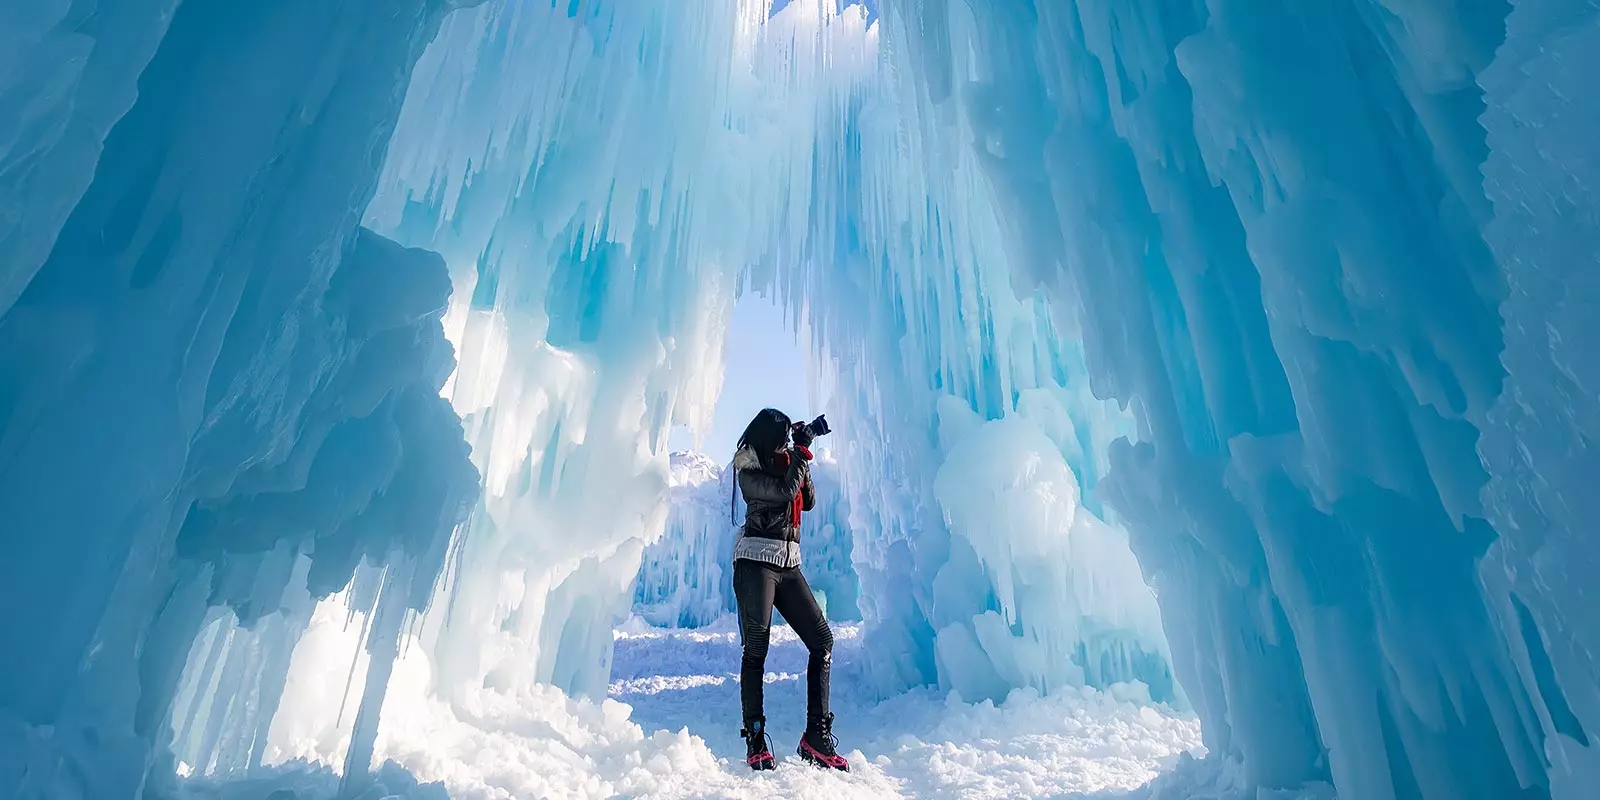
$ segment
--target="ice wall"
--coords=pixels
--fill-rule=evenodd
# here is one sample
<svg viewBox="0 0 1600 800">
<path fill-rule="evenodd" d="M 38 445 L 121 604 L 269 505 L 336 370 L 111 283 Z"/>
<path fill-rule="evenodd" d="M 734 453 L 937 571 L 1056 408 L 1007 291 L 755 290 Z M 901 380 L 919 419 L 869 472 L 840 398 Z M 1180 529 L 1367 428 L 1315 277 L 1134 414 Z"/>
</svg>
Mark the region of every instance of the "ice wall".
<svg viewBox="0 0 1600 800">
<path fill-rule="evenodd" d="M 1552 795 L 1578 798 L 1600 786 L 1600 761 L 1593 744 L 1600 722 L 1600 624 L 1588 586 L 1600 560 L 1592 524 L 1597 512 L 1592 486 L 1600 470 L 1600 454 L 1596 450 L 1597 360 L 1587 343 L 1597 341 L 1595 308 L 1600 296 L 1600 159 L 1591 137 L 1600 115 L 1592 84 L 1600 38 L 1600 9 L 1589 3 L 1515 2 L 1494 61 L 1478 75 L 1487 108 L 1482 116 L 1489 150 L 1481 171 L 1493 212 L 1484 234 L 1503 271 L 1508 293 L 1500 305 L 1505 346 L 1500 362 L 1507 373 L 1502 391 L 1491 407 L 1474 409 L 1472 419 L 1481 431 L 1477 448 L 1490 477 L 1482 493 L 1485 513 L 1498 534 L 1478 568 L 1519 679 L 1530 695 L 1531 726 L 1543 731 Z"/>
<path fill-rule="evenodd" d="M 645 549 L 634 589 L 632 612 L 653 625 L 667 627 L 703 627 L 737 610 L 732 591 L 732 551 L 745 508 L 735 493 L 733 473 L 698 451 L 670 453 L 670 505 L 664 535 Z M 831 621 L 859 621 L 859 582 L 852 562 L 853 536 L 848 523 L 848 501 L 838 473 L 838 464 L 821 448 L 811 470 L 817 494 L 816 508 L 804 514 L 801 539 L 802 559 L 807 580 Z"/>
<path fill-rule="evenodd" d="M 801 549 L 807 580 L 831 621 L 858 621 L 862 618 L 860 608 L 861 587 L 855 564 L 854 548 L 857 535 L 850 522 L 852 518 L 851 492 L 842 475 L 840 466 L 830 444 L 814 447 L 816 458 L 811 465 L 816 501 L 814 509 L 803 514 Z M 744 514 L 741 505 L 735 516 Z"/>
<path fill-rule="evenodd" d="M 986 420 L 1022 413 L 1022 392 L 1037 389 L 1057 439 L 1045 439 L 1083 488 L 1084 519 L 1101 512 L 1093 485 L 1103 470 L 1105 445 L 1133 419 L 1089 397 L 1079 351 L 1061 340 L 1044 301 L 1015 296 L 1001 248 L 979 248 L 1003 234 L 1004 211 L 985 190 L 977 154 L 902 131 L 898 115 L 911 112 L 916 70 L 881 71 L 878 32 L 862 7 L 820 2 L 753 2 L 660 6 L 503 4 L 457 16 L 422 61 L 369 224 L 403 241 L 439 250 L 454 264 L 462 367 L 449 391 L 488 480 L 488 498 L 467 538 L 447 617 L 429 634 L 444 684 L 469 692 L 538 680 L 584 695 L 601 689 L 611 640 L 599 634 L 625 612 L 642 555 L 667 524 L 662 443 L 673 424 L 705 424 L 720 378 L 714 365 L 737 277 L 771 288 L 809 319 L 827 360 L 833 405 L 851 423 L 839 446 L 843 493 L 866 617 L 879 641 L 874 668 L 887 691 L 939 680 L 972 696 L 1001 696 L 1014 686 L 1074 683 L 1137 679 L 1172 686 L 1151 592 L 1125 572 L 1118 591 L 1082 591 L 1090 606 L 1057 613 L 1045 595 L 996 597 L 993 586 L 1017 577 L 1007 539 L 1063 536 L 1066 528 L 948 530 L 932 481 L 951 449 L 938 440 L 938 397 L 957 397 Z M 989 653 L 1009 664 L 999 679 Z M 930 162 L 956 168 L 923 175 Z M 1065 566 L 1048 579 L 1073 580 Z"/>
<path fill-rule="evenodd" d="M 1553 514 L 1581 514 L 1578 485 L 1593 477 L 1584 425 L 1594 404 L 1578 357 L 1594 256 L 1593 147 L 1583 135 L 1596 106 L 1575 83 L 1590 65 L 1597 10 L 1590 3 L 1158 2 L 964 3 L 906 0 L 884 4 L 884 38 L 917 82 L 904 113 L 952 152 L 977 151 L 989 190 L 1007 207 L 1007 234 L 986 240 L 1007 252 L 1020 288 L 1038 290 L 1070 336 L 1081 339 L 1093 391 L 1137 410 L 1142 430 L 1111 449 L 1112 472 L 1101 490 L 1128 524 L 1143 571 L 1158 591 L 1178 677 L 1204 718 L 1209 748 L 1242 766 L 1246 783 L 1271 788 L 1330 778 L 1343 797 L 1581 797 L 1595 717 L 1589 614 L 1575 590 L 1593 553 Z"/>
<path fill-rule="evenodd" d="M 212 1 L 107 2 L 11 4 L 0 15 L 6 67 L 0 74 L 0 355 L 0 531 L 8 551 L 0 570 L 0 796 L 32 798 L 161 796 L 172 773 L 167 723 L 195 637 L 219 689 L 179 714 L 205 707 L 181 744 L 231 768 L 255 759 L 253 737 L 270 717 L 300 592 L 325 594 L 345 584 L 361 557 L 410 565 L 414 608 L 425 603 L 451 531 L 477 486 L 457 419 L 437 393 L 452 365 L 439 317 L 449 285 L 439 257 L 404 248 L 358 228 L 410 70 L 446 8 L 433 2 L 278 3 L 248 8 Z M 222 617 L 247 627 L 250 646 L 215 648 Z"/>
<path fill-rule="evenodd" d="M 464 542 L 459 578 L 450 587 L 449 613 L 428 634 L 442 684 L 454 697 L 536 681 L 582 695 L 604 692 L 613 624 L 627 613 L 644 551 L 668 525 L 666 441 L 674 425 L 707 426 L 720 382 L 721 344 L 740 274 L 800 235 L 808 199 L 776 190 L 781 180 L 806 178 L 822 76 L 814 63 L 791 70 L 784 43 L 804 38 L 798 28 L 766 25 L 770 2 L 674 4 L 495 4 L 453 18 L 420 67 L 369 224 L 404 241 L 437 249 L 455 264 L 458 305 L 451 312 L 464 358 L 448 394 L 467 420 L 475 458 L 487 477 L 487 498 Z M 819 12 L 812 3 L 783 10 L 785 20 Z M 846 63 L 866 63 L 860 53 L 843 52 Z M 864 42 L 864 25 L 856 18 L 856 42 Z"/>
<path fill-rule="evenodd" d="M 1176 678 L 1243 783 L 1264 788 L 1328 780 L 1344 797 L 1583 797 L 1597 771 L 1596 625 L 1585 606 L 1593 360 L 1584 358 L 1595 258 L 1594 156 L 1588 133 L 1598 16 L 1585 0 L 893 0 L 875 23 L 861 10 L 802 2 L 49 2 L 0 11 L 0 508 L 12 557 L 0 561 L 0 786 L 24 796 L 119 797 L 136 792 L 173 717 L 174 746 L 205 769 L 249 768 L 308 596 L 342 587 L 354 571 L 372 623 L 351 748 L 360 762 L 408 614 L 430 602 L 440 564 L 454 560 L 421 634 L 446 700 L 535 681 L 594 695 L 604 686 L 612 621 L 625 612 L 644 552 L 668 525 L 665 444 L 674 424 L 704 425 L 714 404 L 721 331 L 741 275 L 777 292 L 811 321 L 841 472 L 873 671 L 885 689 L 937 681 L 967 697 L 1020 687 Z M 473 482 L 454 417 L 435 397 L 449 367 L 436 329 L 448 271 L 454 299 L 442 322 L 463 356 L 445 389 L 486 484 L 469 531 L 442 547 Z"/>
<path fill-rule="evenodd" d="M 670 453 L 669 508 L 663 536 L 644 550 L 634 587 L 632 612 L 651 624 L 663 627 L 702 627 L 731 612 L 734 607 L 731 584 L 731 554 L 737 527 L 732 522 L 732 474 L 703 453 L 685 451 Z"/>
<path fill-rule="evenodd" d="M 675 424 L 703 425 L 714 404 L 722 333 L 741 256 L 740 227 L 722 211 L 718 189 L 737 179 L 738 166 L 721 157 L 734 142 L 725 125 L 733 37 L 742 22 L 737 4 L 714 4 L 681 13 L 663 6 L 622 8 L 615 4 L 503 3 L 453 17 L 420 65 L 369 223 L 410 243 L 436 248 L 457 265 L 455 303 L 449 320 L 463 359 L 448 394 L 463 417 L 487 484 L 485 500 L 463 542 L 459 571 L 449 588 L 448 613 L 428 635 L 442 693 L 458 701 L 470 693 L 540 682 L 577 694 L 600 695 L 606 687 L 612 625 L 626 614 L 643 547 L 660 536 L 666 520 L 665 440 Z"/>
<path fill-rule="evenodd" d="M 795 45 L 794 63 L 828 65 L 832 80 L 817 107 L 813 141 L 798 158 L 809 165 L 807 181 L 783 180 L 778 189 L 806 209 L 805 238 L 754 269 L 757 278 L 770 263 L 774 279 L 811 323 L 830 413 L 837 412 L 841 471 L 856 536 L 853 557 L 862 582 L 862 611 L 876 646 L 867 651 L 873 673 L 884 692 L 934 682 L 973 698 L 1000 698 L 1012 689 L 1143 680 L 1163 699 L 1177 699 L 1153 596 L 1130 567 L 1125 534 L 1106 519 L 1096 491 L 1110 440 L 1134 428 L 1135 417 L 1091 397 L 1082 354 L 1042 296 L 1017 293 L 1012 276 L 1025 255 L 1007 252 L 1020 217 L 1033 212 L 1029 205 L 987 186 L 986 152 L 945 133 L 970 134 L 967 123 L 920 102 L 929 78 L 890 17 L 867 32 L 873 69 L 840 74 L 831 51 L 849 38 L 848 11 L 817 41 Z M 1032 457 L 1051 460 L 1059 513 L 1004 525 L 1014 489 L 1035 477 L 1022 466 Z M 1031 419 L 1025 443 L 980 462 L 962 451 L 958 431 L 1005 418 Z M 1105 548 L 1086 548 L 1076 568 L 1060 562 L 1040 573 L 1026 562 L 1042 545 L 1058 556 L 1079 516 L 1107 536 Z M 1051 587 L 1039 593 L 1006 591 L 1036 581 Z"/>
<path fill-rule="evenodd" d="M 179 0 L 122 0 L 86 5 L 63 0 L 9 4 L 0 13 L 0 121 L 0 233 L 0 316 L 10 308 L 47 259 L 66 220 L 89 186 L 108 132 L 135 102 L 137 80 L 162 40 Z M 83 23 L 91 15 L 96 16 L 99 29 Z"/>
</svg>

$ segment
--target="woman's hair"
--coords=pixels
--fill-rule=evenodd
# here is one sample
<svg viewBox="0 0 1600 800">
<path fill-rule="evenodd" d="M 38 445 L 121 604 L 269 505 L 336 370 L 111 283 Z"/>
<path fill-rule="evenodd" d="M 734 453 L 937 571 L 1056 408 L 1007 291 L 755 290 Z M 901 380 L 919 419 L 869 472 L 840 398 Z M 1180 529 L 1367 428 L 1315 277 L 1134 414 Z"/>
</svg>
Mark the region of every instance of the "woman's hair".
<svg viewBox="0 0 1600 800">
<path fill-rule="evenodd" d="M 770 466 L 772 456 L 787 443 L 791 421 L 787 415 L 773 408 L 765 408 L 758 413 L 747 426 L 738 441 L 738 448 L 750 447 L 756 454 L 764 468 Z"/>
</svg>

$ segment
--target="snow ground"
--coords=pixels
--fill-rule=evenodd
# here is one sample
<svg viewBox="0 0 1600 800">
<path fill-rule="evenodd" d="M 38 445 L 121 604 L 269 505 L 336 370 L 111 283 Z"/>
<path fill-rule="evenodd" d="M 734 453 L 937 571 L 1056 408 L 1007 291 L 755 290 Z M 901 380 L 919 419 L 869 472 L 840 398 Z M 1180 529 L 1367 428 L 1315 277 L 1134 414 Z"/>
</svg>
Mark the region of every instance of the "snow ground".
<svg viewBox="0 0 1600 800">
<path fill-rule="evenodd" d="M 684 785 L 660 796 L 840 798 L 858 797 L 1055 798 L 1106 796 L 1143 785 L 1183 752 L 1200 747 L 1198 722 L 1092 690 L 1043 696 L 1018 691 L 1002 705 L 968 704 L 926 689 L 876 702 L 859 678 L 854 656 L 861 646 L 860 625 L 837 625 L 832 702 L 841 750 L 852 760 L 852 773 L 838 776 L 807 768 L 792 754 L 804 723 L 806 651 L 788 627 L 776 628 L 768 662 L 766 711 L 781 769 L 758 777 L 744 771 L 737 679 L 739 644 L 730 619 L 710 629 L 684 632 L 631 627 L 618 631 L 610 697 L 632 707 L 632 720 L 646 730 L 680 730 L 686 726 L 721 758 L 718 771 L 698 785 Z"/>
<path fill-rule="evenodd" d="M 441 781 L 455 800 L 518 798 L 954 798 L 1149 798 L 1161 800 L 1236 796 L 1197 790 L 1193 781 L 1218 782 L 1217 765 L 1190 762 L 1155 793 L 1137 789 L 1200 744 L 1199 724 L 1192 718 L 1134 702 L 1137 692 L 1069 691 L 1044 697 L 1020 691 L 1000 705 L 968 704 L 926 689 L 880 701 L 871 696 L 856 665 L 862 642 L 860 625 L 837 625 L 833 701 L 841 750 L 853 761 L 848 775 L 803 766 L 792 754 L 803 724 L 805 649 L 786 626 L 776 627 L 768 664 L 767 713 L 780 769 L 756 776 L 745 769 L 738 731 L 738 641 L 731 619 L 701 630 L 654 630 L 636 619 L 617 631 L 610 698 L 600 703 L 572 700 L 544 687 L 529 687 L 513 694 L 487 693 L 452 707 L 425 698 L 426 678 L 402 659 L 386 710 L 378 757 L 398 762 L 420 781 Z M 276 779 L 239 783 L 189 782 L 187 795 L 195 800 L 258 800 L 274 790 L 289 789 L 299 799 L 331 796 L 336 780 L 326 769 L 286 763 Z M 414 789 L 387 781 L 394 796 L 435 800 L 439 789 Z"/>
<path fill-rule="evenodd" d="M 862 626 L 835 626 L 834 707 L 841 750 L 851 758 L 851 774 L 814 770 L 793 756 L 805 715 L 805 647 L 787 626 L 775 627 L 768 664 L 766 709 L 780 770 L 756 775 L 746 770 L 739 729 L 739 642 L 731 618 L 700 630 L 652 629 L 636 619 L 617 631 L 610 697 L 601 702 L 575 701 L 545 686 L 527 686 L 516 693 L 483 693 L 450 706 L 427 696 L 427 669 L 410 655 L 397 664 L 377 753 L 410 771 L 391 770 L 383 792 L 412 800 L 438 800 L 439 787 L 416 789 L 411 779 L 442 782 L 454 800 L 514 798 L 924 798 L 1111 798 L 1142 785 L 1183 753 L 1201 746 L 1198 720 L 1135 703 L 1136 689 L 1117 695 L 1090 690 L 1040 696 L 1023 690 L 1001 704 L 970 704 L 926 689 L 880 701 L 869 694 L 857 666 Z M 185 794 L 193 800 L 245 800 L 331 797 L 339 782 L 326 765 L 336 765 L 345 740 L 323 738 L 287 755 L 277 773 L 250 781 L 188 781 Z"/>
</svg>

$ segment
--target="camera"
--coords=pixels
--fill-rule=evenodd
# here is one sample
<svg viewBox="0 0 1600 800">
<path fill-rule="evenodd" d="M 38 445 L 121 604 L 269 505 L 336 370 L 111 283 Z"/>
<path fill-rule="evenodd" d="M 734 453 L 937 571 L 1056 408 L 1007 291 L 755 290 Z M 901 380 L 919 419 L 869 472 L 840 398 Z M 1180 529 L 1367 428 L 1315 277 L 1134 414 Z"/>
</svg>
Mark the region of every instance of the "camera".
<svg viewBox="0 0 1600 800">
<path fill-rule="evenodd" d="M 796 434 L 803 433 L 812 440 L 832 432 L 824 415 L 820 415 L 809 423 L 805 422 L 795 423 L 791 427 Z"/>
</svg>

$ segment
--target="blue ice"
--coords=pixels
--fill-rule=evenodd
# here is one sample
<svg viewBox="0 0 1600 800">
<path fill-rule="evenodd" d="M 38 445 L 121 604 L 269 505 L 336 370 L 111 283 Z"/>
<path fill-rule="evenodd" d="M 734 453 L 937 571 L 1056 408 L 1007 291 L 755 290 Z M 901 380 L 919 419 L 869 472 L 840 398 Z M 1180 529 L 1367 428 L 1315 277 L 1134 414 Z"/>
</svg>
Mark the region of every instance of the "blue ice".
<svg viewBox="0 0 1600 800">
<path fill-rule="evenodd" d="M 336 602 L 358 617 L 363 664 L 338 754 L 356 791 L 367 777 L 392 669 L 411 652 L 428 663 L 432 696 L 458 706 L 520 686 L 590 698 L 606 691 L 614 624 L 637 611 L 663 624 L 702 624 L 729 606 L 714 556 L 732 530 L 683 495 L 667 445 L 674 429 L 711 426 L 731 309 L 746 286 L 778 298 L 807 334 L 818 402 L 836 423 L 834 508 L 820 514 L 814 546 L 831 612 L 864 620 L 869 677 L 884 695 L 930 685 L 971 700 L 1124 683 L 1201 717 L 1211 759 L 1244 791 L 1331 785 L 1343 798 L 1585 798 L 1600 770 L 1600 615 L 1592 598 L 1600 427 L 1600 158 L 1597 149 L 1600 8 L 1585 0 L 1111 0 L 649 1 L 415 0 L 238 5 L 209 0 L 0 3 L 0 545 L 0 797 L 170 797 L 178 766 L 225 776 L 259 768 L 276 720 L 319 709 L 278 708 L 302 641 Z"/>
</svg>

